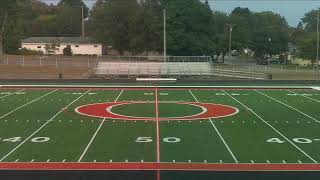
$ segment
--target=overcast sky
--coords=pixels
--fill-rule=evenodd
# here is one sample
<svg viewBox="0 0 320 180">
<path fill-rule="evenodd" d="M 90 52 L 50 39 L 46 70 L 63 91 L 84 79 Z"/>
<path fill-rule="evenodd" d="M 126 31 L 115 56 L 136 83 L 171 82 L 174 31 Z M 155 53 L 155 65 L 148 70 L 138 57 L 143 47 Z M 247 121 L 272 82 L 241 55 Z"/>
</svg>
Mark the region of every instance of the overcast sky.
<svg viewBox="0 0 320 180">
<path fill-rule="evenodd" d="M 305 13 L 313 9 L 320 8 L 320 0 L 209 0 L 212 9 L 221 11 L 229 13 L 236 7 L 248 7 L 252 11 L 258 12 L 263 11 L 272 11 L 278 13 L 286 18 L 290 26 L 296 27 L 298 23 Z M 91 8 L 95 1 L 96 0 L 82 0 Z M 56 4 L 60 0 L 41 0 L 45 2 Z"/>
</svg>

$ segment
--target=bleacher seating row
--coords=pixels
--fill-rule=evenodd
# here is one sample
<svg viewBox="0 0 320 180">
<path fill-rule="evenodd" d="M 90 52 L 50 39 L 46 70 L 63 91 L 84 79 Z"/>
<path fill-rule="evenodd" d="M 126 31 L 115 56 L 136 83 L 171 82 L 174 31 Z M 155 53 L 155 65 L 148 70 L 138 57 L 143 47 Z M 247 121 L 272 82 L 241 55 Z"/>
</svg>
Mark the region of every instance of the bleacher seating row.
<svg viewBox="0 0 320 180">
<path fill-rule="evenodd" d="M 92 72 L 94 76 L 99 78 L 119 77 L 123 77 L 125 76 L 134 78 L 139 77 L 170 77 L 191 76 L 213 76 L 213 72 L 211 64 L 208 62 L 183 62 L 185 63 L 179 62 L 143 62 L 99 62 L 96 69 Z"/>
</svg>

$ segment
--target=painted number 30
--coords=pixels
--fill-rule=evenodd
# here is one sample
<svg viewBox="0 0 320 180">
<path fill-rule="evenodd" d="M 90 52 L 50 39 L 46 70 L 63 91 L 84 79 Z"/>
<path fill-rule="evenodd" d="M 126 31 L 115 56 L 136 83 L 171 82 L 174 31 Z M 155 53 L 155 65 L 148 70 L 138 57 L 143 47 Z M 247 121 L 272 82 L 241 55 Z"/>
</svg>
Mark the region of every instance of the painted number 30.
<svg viewBox="0 0 320 180">
<path fill-rule="evenodd" d="M 152 137 L 138 137 L 135 142 L 140 143 L 149 143 L 153 142 L 153 141 Z M 181 139 L 176 137 L 165 137 L 167 138 L 163 138 L 163 142 L 170 143 L 177 143 L 181 141 Z"/>
</svg>

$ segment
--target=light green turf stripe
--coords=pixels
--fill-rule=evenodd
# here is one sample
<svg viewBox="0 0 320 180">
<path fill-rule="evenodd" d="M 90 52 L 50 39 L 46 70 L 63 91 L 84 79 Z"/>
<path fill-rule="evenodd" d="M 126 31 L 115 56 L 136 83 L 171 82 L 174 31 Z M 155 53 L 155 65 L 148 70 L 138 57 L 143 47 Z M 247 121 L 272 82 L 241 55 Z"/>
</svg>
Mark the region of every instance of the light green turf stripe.
<svg viewBox="0 0 320 180">
<path fill-rule="evenodd" d="M 319 163 L 318 162 L 303 150 L 290 140 L 283 134 L 275 128 L 270 124 L 254 111 L 250 108 L 231 95 L 225 91 L 222 91 L 226 94 L 231 98 L 240 104 L 245 108 L 249 110 L 251 112 L 263 122 L 267 125 L 282 137 L 293 146 L 303 154 L 315 163 Z"/>
<path fill-rule="evenodd" d="M 27 138 L 13 149 L 3 157 L 0 159 L 0 163 L 1 162 L 9 156 L 14 152 L 21 146 L 25 143 L 37 133 L 41 130 L 51 122 L 52 122 L 54 118 L 55 118 L 62 112 L 67 108 L 77 101 L 82 97 L 87 94 L 87 93 L 91 91 L 92 90 L 89 90 L 87 91 L 73 101 L 63 108 L 50 119 L 39 128 L 35 131 Z"/>
<path fill-rule="evenodd" d="M 212 121 L 212 120 L 210 117 L 209 120 L 211 124 L 215 130 L 216 132 L 219 136 L 222 141 L 230 154 L 236 163 L 238 163 L 238 161 L 234 154 L 227 143 L 226 142 L 225 140 L 217 128 Z M 198 100 L 192 92 L 193 91 L 189 90 L 190 93 L 197 102 L 199 102 Z"/>
</svg>

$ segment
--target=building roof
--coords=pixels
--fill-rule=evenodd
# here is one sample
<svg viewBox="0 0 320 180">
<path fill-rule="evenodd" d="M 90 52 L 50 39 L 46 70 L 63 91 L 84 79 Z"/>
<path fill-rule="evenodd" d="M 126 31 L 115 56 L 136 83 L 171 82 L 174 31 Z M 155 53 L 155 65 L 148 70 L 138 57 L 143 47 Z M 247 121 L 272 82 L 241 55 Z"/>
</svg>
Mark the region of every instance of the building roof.
<svg viewBox="0 0 320 180">
<path fill-rule="evenodd" d="M 22 43 L 52 43 L 52 42 L 67 43 L 79 44 L 86 43 L 96 43 L 98 42 L 89 37 L 29 37 L 31 38 L 24 39 L 23 38 Z"/>
</svg>

